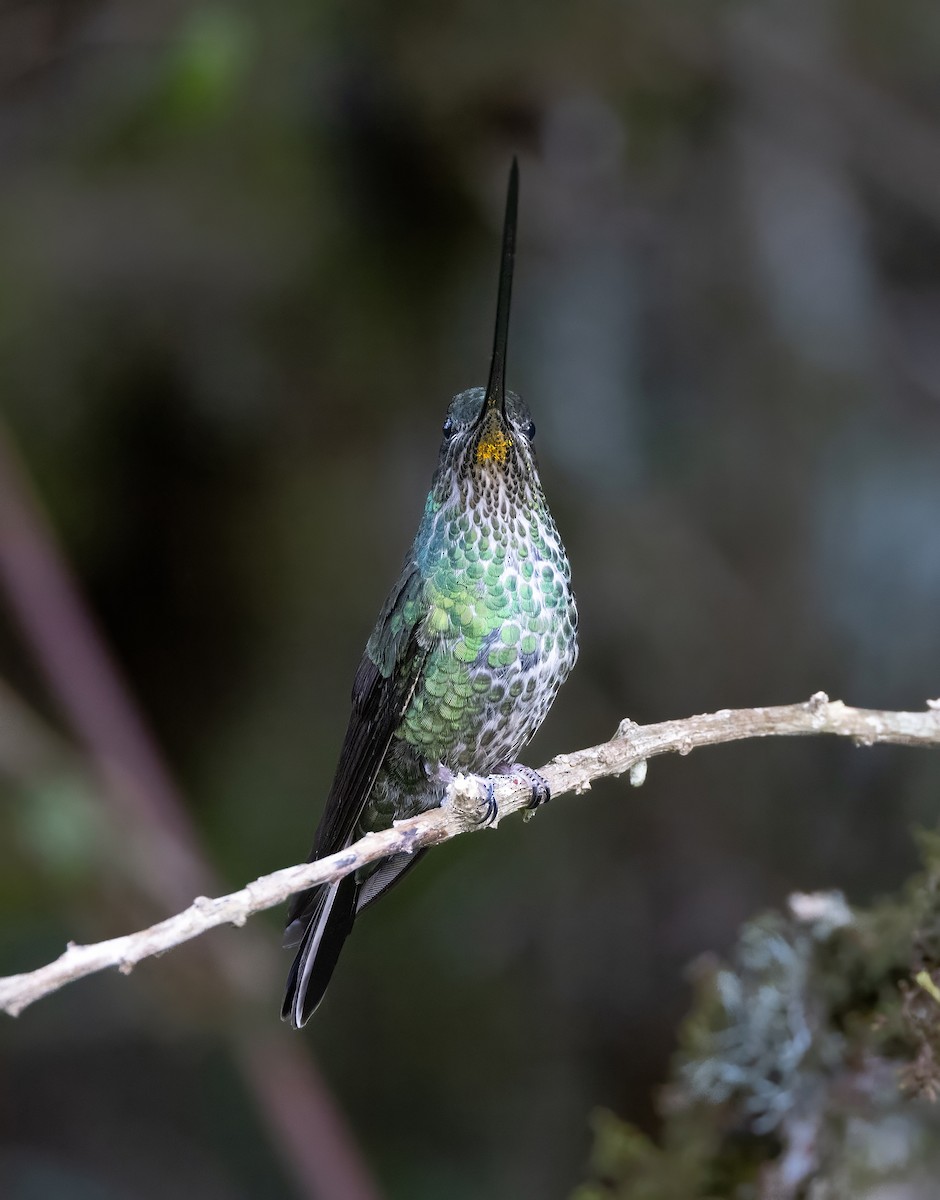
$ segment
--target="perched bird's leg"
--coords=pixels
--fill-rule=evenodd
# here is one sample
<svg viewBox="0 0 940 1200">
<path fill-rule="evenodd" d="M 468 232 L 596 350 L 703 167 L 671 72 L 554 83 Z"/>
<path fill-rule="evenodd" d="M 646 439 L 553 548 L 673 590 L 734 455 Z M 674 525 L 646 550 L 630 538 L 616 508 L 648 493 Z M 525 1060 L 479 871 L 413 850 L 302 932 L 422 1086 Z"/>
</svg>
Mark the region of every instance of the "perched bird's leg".
<svg viewBox="0 0 940 1200">
<path fill-rule="evenodd" d="M 475 824 L 487 826 L 493 824 L 498 816 L 498 804 L 495 797 L 495 786 L 492 779 L 472 774 L 455 774 L 443 764 L 439 763 L 435 768 L 426 767 L 429 780 L 442 784 L 450 790 L 451 803 L 461 807 L 468 816 L 472 815 Z M 468 812 L 466 805 L 469 800 L 471 806 Z M 448 797 L 443 802 L 448 804 Z"/>
<path fill-rule="evenodd" d="M 525 782 L 531 790 L 531 799 L 527 807 L 533 811 L 550 800 L 551 794 L 549 783 L 535 769 L 518 763 L 505 763 L 497 766 L 492 773 L 496 775 L 520 777 L 513 782 Z"/>
</svg>

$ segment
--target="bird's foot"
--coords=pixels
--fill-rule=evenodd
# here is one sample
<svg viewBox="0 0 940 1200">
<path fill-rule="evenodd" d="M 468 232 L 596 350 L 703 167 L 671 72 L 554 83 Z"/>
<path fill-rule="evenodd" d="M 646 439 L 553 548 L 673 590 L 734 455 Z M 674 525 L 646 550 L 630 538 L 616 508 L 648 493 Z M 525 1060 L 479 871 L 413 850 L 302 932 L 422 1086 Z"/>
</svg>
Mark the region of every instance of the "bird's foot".
<svg viewBox="0 0 940 1200">
<path fill-rule="evenodd" d="M 516 787 L 528 789 L 530 797 L 527 807 L 531 812 L 549 800 L 551 795 L 549 784 L 536 770 L 518 763 L 504 763 L 495 767 L 488 777 L 459 773 L 455 774 L 441 764 L 433 769 L 428 769 L 428 778 L 445 785 L 447 792 L 442 802 L 446 806 L 451 806 L 474 824 L 487 827 L 495 827 L 499 819 L 499 807 L 496 795 L 497 777 L 510 778 Z"/>
<path fill-rule="evenodd" d="M 517 763 L 507 763 L 498 765 L 491 774 L 512 777 L 514 782 L 527 784 L 531 791 L 531 797 L 527 808 L 533 811 L 549 801 L 551 797 L 551 791 L 548 782 L 533 768 Z"/>
<path fill-rule="evenodd" d="M 493 779 L 473 774 L 454 773 L 440 764 L 433 772 L 429 771 L 429 778 L 445 785 L 447 791 L 442 802 L 443 806 L 450 807 L 470 824 L 481 826 L 494 826 L 499 816 Z"/>
</svg>

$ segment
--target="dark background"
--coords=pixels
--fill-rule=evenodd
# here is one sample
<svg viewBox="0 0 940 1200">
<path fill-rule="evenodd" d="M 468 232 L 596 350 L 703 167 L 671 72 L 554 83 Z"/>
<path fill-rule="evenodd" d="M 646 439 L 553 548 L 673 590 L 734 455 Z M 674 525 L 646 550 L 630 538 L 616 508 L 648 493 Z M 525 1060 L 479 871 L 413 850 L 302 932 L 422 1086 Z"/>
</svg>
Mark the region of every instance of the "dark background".
<svg viewBox="0 0 940 1200">
<path fill-rule="evenodd" d="M 505 177 L 514 152 L 523 173 L 509 379 L 535 413 L 543 480 L 571 557 L 582 620 L 581 661 L 529 752 L 529 763 L 606 739 L 625 715 L 645 723 L 718 708 L 799 701 L 819 689 L 858 705 L 917 708 L 940 691 L 940 10 L 934 0 L 397 4 L 9 0 L 0 9 L 0 556 L 5 595 L 0 615 L 0 971 L 29 970 L 76 941 L 117 935 L 305 856 L 339 749 L 356 661 L 420 515 L 450 394 L 486 380 Z M 0 1191 L 12 1200 L 187 1196 L 533 1200 L 566 1195 L 580 1177 L 598 1104 L 655 1129 L 655 1097 L 688 996 L 683 966 L 700 952 L 727 949 L 741 920 L 797 889 L 839 886 L 857 903 L 898 885 L 915 861 L 910 827 L 937 819 L 940 765 L 930 753 L 801 739 L 726 747 L 653 763 L 642 791 L 620 781 L 440 849 L 356 929 L 324 1006 L 302 1036 L 277 1025 L 283 977 L 279 912 L 138 967 L 81 982 L 0 1025 Z M 355 1181 L 334 1104 L 376 1183 Z"/>
</svg>

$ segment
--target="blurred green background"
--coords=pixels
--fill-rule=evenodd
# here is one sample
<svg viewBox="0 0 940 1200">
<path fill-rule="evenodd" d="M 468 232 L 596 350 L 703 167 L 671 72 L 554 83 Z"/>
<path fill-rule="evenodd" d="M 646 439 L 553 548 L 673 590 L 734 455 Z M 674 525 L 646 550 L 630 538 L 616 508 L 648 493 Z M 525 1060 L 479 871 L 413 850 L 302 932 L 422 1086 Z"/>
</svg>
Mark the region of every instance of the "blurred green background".
<svg viewBox="0 0 940 1200">
<path fill-rule="evenodd" d="M 530 763 L 607 738 L 625 715 L 644 723 L 718 708 L 797 701 L 820 689 L 858 705 L 917 708 L 940 691 L 940 9 L 933 0 L 669 0 L 477 4 L 11 0 L 0 7 L 0 675 L 0 972 L 29 970 L 75 941 L 113 937 L 306 855 L 345 724 L 351 675 L 417 523 L 450 395 L 486 380 L 506 170 L 518 152 L 523 186 L 509 379 L 535 413 L 544 483 L 571 557 L 582 620 L 581 662 L 527 756 Z M 743 919 L 796 888 L 843 887 L 857 903 L 898 884 L 915 862 L 909 827 L 935 822 L 940 799 L 937 755 L 803 740 L 726 747 L 654 764 L 640 792 L 618 781 L 439 850 L 355 930 L 324 1006 L 301 1036 L 276 1021 L 289 956 L 278 950 L 282 913 L 213 935 L 134 971 L 82 981 L 0 1026 L 0 1193 L 11 1200 L 297 1197 L 337 1200 L 565 1197 L 582 1175 L 595 1105 L 655 1129 L 655 1098 L 688 997 L 683 965 L 702 951 L 727 949 Z"/>
</svg>

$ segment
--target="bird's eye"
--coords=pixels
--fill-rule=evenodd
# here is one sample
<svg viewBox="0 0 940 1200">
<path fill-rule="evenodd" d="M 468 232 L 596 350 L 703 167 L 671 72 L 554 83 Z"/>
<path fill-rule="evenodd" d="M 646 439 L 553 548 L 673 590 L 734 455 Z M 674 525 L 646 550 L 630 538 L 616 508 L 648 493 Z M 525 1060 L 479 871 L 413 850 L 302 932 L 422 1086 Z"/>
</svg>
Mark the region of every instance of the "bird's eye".
<svg viewBox="0 0 940 1200">
<path fill-rule="evenodd" d="M 448 416 L 443 423 L 442 431 L 445 439 L 451 439 L 456 432 L 456 423 Z"/>
<path fill-rule="evenodd" d="M 531 442 L 535 436 L 536 430 L 534 422 L 530 419 L 523 428 L 523 432 L 526 438 Z"/>
</svg>

